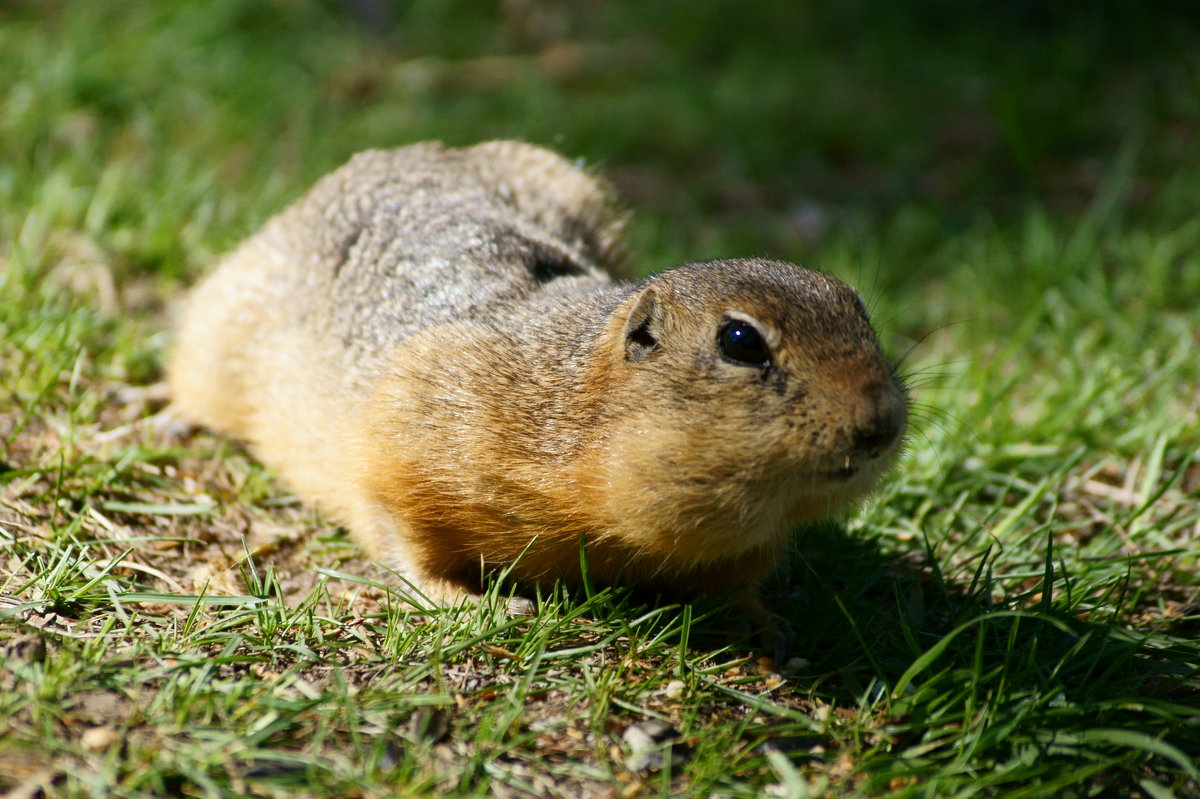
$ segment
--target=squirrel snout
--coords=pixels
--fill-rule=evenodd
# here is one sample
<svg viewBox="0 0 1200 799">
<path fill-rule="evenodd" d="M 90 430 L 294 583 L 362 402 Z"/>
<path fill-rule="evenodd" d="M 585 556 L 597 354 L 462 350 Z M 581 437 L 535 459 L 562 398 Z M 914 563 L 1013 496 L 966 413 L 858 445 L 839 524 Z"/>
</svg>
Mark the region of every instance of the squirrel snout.
<svg viewBox="0 0 1200 799">
<path fill-rule="evenodd" d="M 868 460 L 876 459 L 892 450 L 903 433 L 907 417 L 906 402 L 901 392 L 893 385 L 889 383 L 872 391 L 866 401 L 869 409 L 852 432 L 852 446 L 855 454 Z"/>
</svg>

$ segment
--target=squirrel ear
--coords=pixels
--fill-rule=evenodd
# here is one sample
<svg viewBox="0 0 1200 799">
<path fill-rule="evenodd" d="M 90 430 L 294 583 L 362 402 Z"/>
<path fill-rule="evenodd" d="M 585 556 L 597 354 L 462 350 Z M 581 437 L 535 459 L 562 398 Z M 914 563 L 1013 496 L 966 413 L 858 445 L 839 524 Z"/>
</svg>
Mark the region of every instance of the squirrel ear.
<svg viewBox="0 0 1200 799">
<path fill-rule="evenodd" d="M 626 320 L 624 335 L 626 360 L 638 362 L 643 361 L 657 351 L 659 344 L 660 332 L 662 325 L 662 310 L 660 301 L 654 288 L 646 288 L 641 294 Z"/>
</svg>

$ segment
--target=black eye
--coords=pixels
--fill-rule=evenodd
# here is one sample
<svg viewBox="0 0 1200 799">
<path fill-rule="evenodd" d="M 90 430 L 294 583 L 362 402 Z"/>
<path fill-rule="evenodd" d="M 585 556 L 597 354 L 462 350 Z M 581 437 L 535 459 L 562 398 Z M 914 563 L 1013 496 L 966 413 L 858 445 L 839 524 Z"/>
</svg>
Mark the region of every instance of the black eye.
<svg viewBox="0 0 1200 799">
<path fill-rule="evenodd" d="M 761 333 L 750 323 L 735 319 L 729 319 L 723 324 L 718 333 L 718 343 L 723 356 L 740 364 L 759 367 L 766 366 L 770 364 L 770 351 Z"/>
</svg>

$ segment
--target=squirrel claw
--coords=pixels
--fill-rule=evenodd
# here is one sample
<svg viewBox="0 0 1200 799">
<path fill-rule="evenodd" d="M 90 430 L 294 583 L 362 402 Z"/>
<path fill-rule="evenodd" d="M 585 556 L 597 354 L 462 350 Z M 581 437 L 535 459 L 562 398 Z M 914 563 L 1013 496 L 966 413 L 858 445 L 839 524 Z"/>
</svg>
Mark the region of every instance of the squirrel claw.
<svg viewBox="0 0 1200 799">
<path fill-rule="evenodd" d="M 507 603 L 506 612 L 509 617 L 528 617 L 536 615 L 536 607 L 533 601 L 525 597 L 518 596 L 514 596 L 509 598 Z"/>
</svg>

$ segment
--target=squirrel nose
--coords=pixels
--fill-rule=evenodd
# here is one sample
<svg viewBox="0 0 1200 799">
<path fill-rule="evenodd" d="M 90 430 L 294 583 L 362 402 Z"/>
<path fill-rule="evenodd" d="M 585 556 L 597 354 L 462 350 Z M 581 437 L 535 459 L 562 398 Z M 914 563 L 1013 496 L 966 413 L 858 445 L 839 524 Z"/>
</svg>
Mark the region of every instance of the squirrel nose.
<svg viewBox="0 0 1200 799">
<path fill-rule="evenodd" d="M 869 413 L 859 426 L 853 432 L 853 447 L 855 452 L 861 456 L 871 460 L 878 458 L 893 447 L 902 433 L 906 422 L 906 403 L 902 393 L 891 384 L 874 392 Z"/>
</svg>

